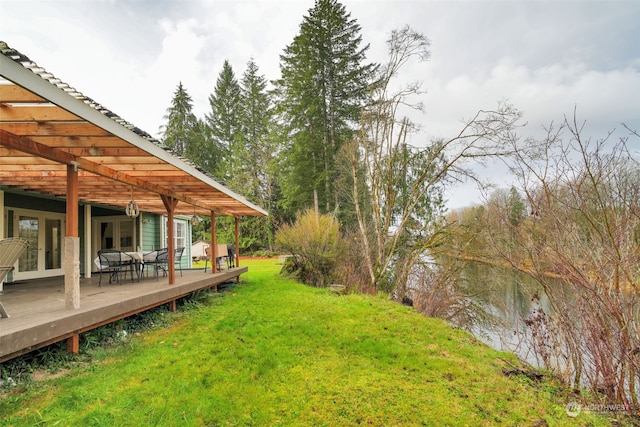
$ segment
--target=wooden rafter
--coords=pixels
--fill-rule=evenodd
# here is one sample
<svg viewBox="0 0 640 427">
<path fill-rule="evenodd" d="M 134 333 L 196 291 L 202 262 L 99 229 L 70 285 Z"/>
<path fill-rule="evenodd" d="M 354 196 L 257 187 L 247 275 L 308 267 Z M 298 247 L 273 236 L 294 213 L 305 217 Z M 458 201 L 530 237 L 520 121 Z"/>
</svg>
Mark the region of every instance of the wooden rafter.
<svg viewBox="0 0 640 427">
<path fill-rule="evenodd" d="M 192 215 L 210 215 L 211 211 L 222 215 L 241 216 L 266 216 L 265 211 L 207 176 L 189 163 L 165 150 L 160 143 L 54 77 L 15 52 L 5 50 L 0 53 L 0 188 L 13 188 L 61 197 L 66 197 L 66 165 L 75 165 L 78 169 L 78 197 L 81 203 L 91 203 L 124 208 L 130 197 L 131 188 L 135 189 L 136 201 L 142 210 L 160 214 L 167 212 L 159 196 L 170 197 L 181 202 L 175 207 L 175 214 Z"/>
</svg>

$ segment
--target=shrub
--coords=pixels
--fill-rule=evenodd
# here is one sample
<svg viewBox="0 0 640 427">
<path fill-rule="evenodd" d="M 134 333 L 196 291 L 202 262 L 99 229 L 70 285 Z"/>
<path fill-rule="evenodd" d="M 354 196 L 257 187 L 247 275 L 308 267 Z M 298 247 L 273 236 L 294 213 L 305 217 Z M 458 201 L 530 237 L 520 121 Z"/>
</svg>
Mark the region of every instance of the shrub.
<svg viewBox="0 0 640 427">
<path fill-rule="evenodd" d="M 355 293 L 376 294 L 377 290 L 373 284 L 372 279 L 366 266 L 366 259 L 365 254 L 367 250 L 362 240 L 358 231 L 345 232 L 345 246 L 343 255 L 341 258 L 341 262 L 337 265 L 334 279 L 337 283 L 345 285 L 348 293 Z"/>
<path fill-rule="evenodd" d="M 316 287 L 326 287 L 333 279 L 336 267 L 344 252 L 344 242 L 340 230 L 338 221 L 331 215 L 318 215 L 312 209 L 302 213 L 298 213 L 295 224 L 282 226 L 276 234 L 276 243 L 282 250 L 291 255 L 290 264 L 283 270 L 296 277 L 304 283 Z"/>
</svg>

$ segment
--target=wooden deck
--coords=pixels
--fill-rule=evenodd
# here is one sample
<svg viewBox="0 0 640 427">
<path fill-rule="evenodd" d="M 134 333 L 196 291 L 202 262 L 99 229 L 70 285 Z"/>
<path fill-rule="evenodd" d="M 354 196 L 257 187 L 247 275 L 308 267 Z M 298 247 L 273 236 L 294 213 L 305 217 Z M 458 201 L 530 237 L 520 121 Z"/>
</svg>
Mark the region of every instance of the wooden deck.
<svg viewBox="0 0 640 427">
<path fill-rule="evenodd" d="M 213 274 L 209 270 L 206 274 L 201 270 L 184 270 L 182 278 L 176 270 L 176 283 L 170 286 L 166 277 L 160 276 L 158 281 L 151 277 L 132 283 L 129 279 L 123 280 L 121 284 L 109 284 L 107 275 L 102 278 L 102 286 L 98 287 L 99 275 L 80 280 L 80 309 L 66 310 L 63 277 L 25 281 L 13 284 L 5 284 L 0 299 L 10 317 L 0 319 L 0 363 L 58 341 L 77 338 L 78 334 L 163 304 L 174 304 L 176 300 L 198 290 L 209 288 L 216 288 L 220 284 L 235 280 L 243 273 L 247 272 L 248 267 L 237 267 Z"/>
</svg>

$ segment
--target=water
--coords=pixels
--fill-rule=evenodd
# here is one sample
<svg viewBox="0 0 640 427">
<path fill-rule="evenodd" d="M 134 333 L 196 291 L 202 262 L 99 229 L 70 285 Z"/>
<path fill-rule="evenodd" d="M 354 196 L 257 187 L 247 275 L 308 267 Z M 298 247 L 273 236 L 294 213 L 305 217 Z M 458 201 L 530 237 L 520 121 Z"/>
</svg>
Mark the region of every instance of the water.
<svg viewBox="0 0 640 427">
<path fill-rule="evenodd" d="M 521 359 L 534 366 L 539 367 L 539 361 L 531 344 L 531 333 L 525 322 L 535 310 L 541 309 L 548 314 L 551 310 L 548 299 L 540 287 L 529 278 L 492 267 L 476 266 L 476 270 L 468 277 L 466 286 L 472 288 L 475 302 L 490 315 L 483 321 L 464 326 L 478 338 L 490 346 L 499 350 L 514 352 Z"/>
<path fill-rule="evenodd" d="M 474 301 L 488 313 L 491 320 L 462 326 L 468 329 L 481 340 L 496 349 L 514 352 L 518 357 L 534 367 L 548 369 L 561 377 L 570 385 L 612 389 L 618 387 L 620 378 L 625 378 L 622 387 L 628 396 L 629 375 L 619 374 L 624 365 L 637 364 L 632 349 L 640 347 L 640 338 L 637 333 L 640 322 L 640 311 L 637 294 L 625 294 L 622 299 L 615 299 L 621 295 L 602 293 L 603 298 L 599 305 L 587 306 L 574 294 L 577 288 L 558 281 L 547 282 L 565 312 L 556 313 L 550 300 L 540 285 L 527 276 L 511 272 L 500 268 L 475 265 L 465 270 L 465 280 L 461 285 L 466 295 L 473 295 Z M 617 326 L 615 315 L 622 314 L 628 321 L 627 325 L 635 334 Z M 631 347 L 621 345 L 625 338 L 632 341 Z M 606 377 L 615 379 L 616 383 L 607 385 Z M 639 375 L 635 383 L 640 384 Z M 590 298 L 597 296 L 589 294 Z"/>
</svg>

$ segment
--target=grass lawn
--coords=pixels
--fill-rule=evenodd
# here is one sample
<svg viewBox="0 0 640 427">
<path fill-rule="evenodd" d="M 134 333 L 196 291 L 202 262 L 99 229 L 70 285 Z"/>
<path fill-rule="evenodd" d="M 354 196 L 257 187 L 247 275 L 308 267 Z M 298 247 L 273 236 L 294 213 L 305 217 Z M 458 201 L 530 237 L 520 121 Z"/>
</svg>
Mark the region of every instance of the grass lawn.
<svg viewBox="0 0 640 427">
<path fill-rule="evenodd" d="M 240 284 L 223 293 L 211 295 L 197 308 L 174 314 L 170 326 L 131 337 L 125 345 L 98 352 L 93 363 L 76 367 L 62 377 L 32 383 L 3 396 L 0 402 L 1 425 L 124 426 L 211 426 L 260 425 L 336 426 L 366 424 L 379 426 L 398 425 L 471 426 L 494 425 L 608 425 L 605 418 L 583 413 L 571 419 L 564 408 L 569 401 L 550 381 L 536 382 L 522 375 L 505 376 L 502 371 L 517 363 L 512 356 L 492 350 L 464 332 L 450 328 L 442 321 L 424 318 L 411 309 L 381 298 L 361 295 L 338 296 L 326 290 L 310 288 L 280 277 L 276 259 L 242 261 L 250 268 Z"/>
</svg>

